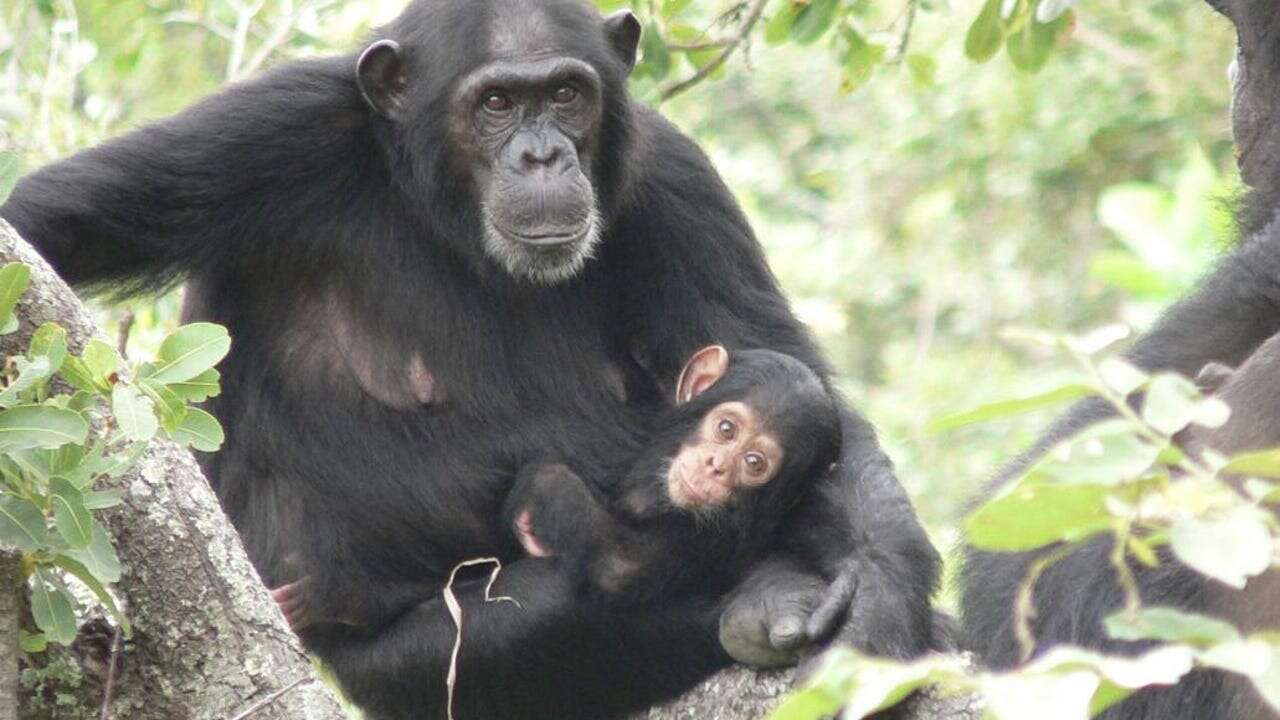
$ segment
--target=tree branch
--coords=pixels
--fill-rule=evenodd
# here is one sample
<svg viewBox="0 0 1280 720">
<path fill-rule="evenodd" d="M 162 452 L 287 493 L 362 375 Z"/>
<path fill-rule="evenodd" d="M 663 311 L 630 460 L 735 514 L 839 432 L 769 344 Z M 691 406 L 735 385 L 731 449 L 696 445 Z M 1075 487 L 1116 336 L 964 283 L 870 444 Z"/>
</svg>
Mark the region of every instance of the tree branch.
<svg viewBox="0 0 1280 720">
<path fill-rule="evenodd" d="M 665 101 L 685 91 L 704 80 L 726 62 L 729 58 L 744 42 L 761 17 L 768 0 L 753 0 L 746 18 L 736 34 L 727 40 L 722 52 L 687 79 L 668 85 L 660 91 L 659 102 Z"/>
</svg>

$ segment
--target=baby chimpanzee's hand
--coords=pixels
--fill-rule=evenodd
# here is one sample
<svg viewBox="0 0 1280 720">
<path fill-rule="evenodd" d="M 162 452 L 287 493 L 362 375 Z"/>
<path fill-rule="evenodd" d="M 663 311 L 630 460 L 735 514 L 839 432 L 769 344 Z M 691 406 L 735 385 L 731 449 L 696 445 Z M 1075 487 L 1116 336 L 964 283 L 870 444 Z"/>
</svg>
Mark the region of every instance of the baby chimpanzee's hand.
<svg viewBox="0 0 1280 720">
<path fill-rule="evenodd" d="M 591 529 L 583 526 L 599 513 L 603 512 L 581 478 L 565 465 L 558 463 L 536 463 L 527 466 L 522 470 L 508 498 L 504 514 L 515 540 L 528 555 L 535 557 L 577 555 L 589 540 L 583 532 Z"/>
</svg>

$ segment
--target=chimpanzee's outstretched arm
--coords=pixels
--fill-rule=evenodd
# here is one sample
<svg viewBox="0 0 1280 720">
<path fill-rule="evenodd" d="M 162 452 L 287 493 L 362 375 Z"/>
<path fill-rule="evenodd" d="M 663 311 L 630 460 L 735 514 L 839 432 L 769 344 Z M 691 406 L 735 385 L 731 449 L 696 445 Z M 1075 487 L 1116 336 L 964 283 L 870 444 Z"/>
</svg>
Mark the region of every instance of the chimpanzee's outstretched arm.
<svg viewBox="0 0 1280 720">
<path fill-rule="evenodd" d="M 21 179 L 0 212 L 72 284 L 111 288 L 119 294 L 164 287 L 192 272 L 214 274 L 234 268 L 273 271 L 265 256 L 288 257 L 292 249 L 286 237 L 273 237 L 270 228 L 295 227 L 291 219 L 332 205 L 336 198 L 351 197 L 376 170 L 377 153 L 357 146 L 368 141 L 364 110 L 352 80 L 350 58 L 290 64 L 249 82 L 232 85 L 183 112 L 30 173 Z M 321 244 L 326 238 L 307 238 Z"/>
<path fill-rule="evenodd" d="M 640 186 L 634 220 L 618 223 L 623 229 L 605 259 L 632 277 L 628 284 L 635 292 L 622 316 L 634 320 L 628 331 L 640 346 L 639 352 L 660 380 L 672 382 L 691 353 L 712 342 L 730 348 L 766 348 L 790 354 L 811 366 L 828 383 L 831 371 L 807 332 L 791 312 L 742 213 L 702 153 L 657 116 L 644 115 L 654 147 L 661 147 L 663 159 Z M 801 602 L 792 586 L 797 565 L 786 561 L 764 566 L 783 568 L 783 582 L 764 582 L 757 576 L 731 604 L 730 611 L 762 616 L 769 642 L 794 646 L 825 635 L 832 625 L 847 616 L 848 622 L 842 638 L 872 652 L 900 656 L 920 654 L 934 645 L 929 601 L 938 579 L 940 560 L 924 532 L 868 422 L 851 410 L 845 409 L 842 458 L 800 511 L 787 545 L 831 584 L 823 593 L 807 592 Z M 774 602 L 784 594 L 789 602 Z"/>
<path fill-rule="evenodd" d="M 1224 259 L 1205 279 L 1195 293 L 1175 304 L 1165 312 L 1154 328 L 1142 336 L 1128 354 L 1138 365 L 1148 369 L 1170 369 L 1193 378 L 1208 361 L 1218 361 L 1234 367 L 1241 363 L 1268 338 L 1280 330 L 1280 233 L 1273 230 L 1262 232 L 1246 240 L 1242 246 Z"/>
</svg>

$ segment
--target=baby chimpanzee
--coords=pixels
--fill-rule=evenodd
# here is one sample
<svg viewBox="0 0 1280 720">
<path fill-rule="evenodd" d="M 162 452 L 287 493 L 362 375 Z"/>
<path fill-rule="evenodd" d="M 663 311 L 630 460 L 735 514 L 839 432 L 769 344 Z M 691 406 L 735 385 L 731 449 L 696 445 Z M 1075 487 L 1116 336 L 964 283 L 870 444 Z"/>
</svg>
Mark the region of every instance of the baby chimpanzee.
<svg viewBox="0 0 1280 720">
<path fill-rule="evenodd" d="M 645 448 L 632 458 L 623 450 L 610 466 L 624 469 L 617 478 L 593 477 L 587 483 L 564 464 L 543 462 L 525 465 L 505 501 L 504 517 L 513 537 L 510 551 L 558 558 L 589 591 L 622 603 L 638 603 L 680 591 L 721 592 L 772 542 L 776 527 L 802 494 L 808 480 L 819 477 L 839 457 L 840 431 L 837 407 L 814 373 L 794 357 L 767 350 L 739 350 L 732 359 L 721 345 L 700 349 L 687 363 L 677 383 L 674 408 L 658 410 L 640 443 Z M 306 578 L 271 591 L 294 629 L 326 621 L 367 627 L 441 593 L 441 583 L 407 582 L 377 592 L 378 603 L 342 608 L 336 615 L 318 616 Z"/>
<path fill-rule="evenodd" d="M 823 473 L 838 457 L 840 433 L 837 407 L 812 371 L 793 357 L 766 350 L 739 350 L 731 360 L 724 347 L 712 346 L 697 352 L 682 371 L 676 391 L 676 406 L 663 415 L 651 440 L 620 479 L 591 478 L 587 483 L 562 463 L 539 463 L 525 468 L 507 501 L 505 514 L 522 548 L 532 556 L 556 556 L 580 577 L 586 588 L 612 601 L 638 602 L 687 590 L 714 591 L 724 588 L 771 543 L 778 524 L 801 495 L 807 482 Z"/>
</svg>

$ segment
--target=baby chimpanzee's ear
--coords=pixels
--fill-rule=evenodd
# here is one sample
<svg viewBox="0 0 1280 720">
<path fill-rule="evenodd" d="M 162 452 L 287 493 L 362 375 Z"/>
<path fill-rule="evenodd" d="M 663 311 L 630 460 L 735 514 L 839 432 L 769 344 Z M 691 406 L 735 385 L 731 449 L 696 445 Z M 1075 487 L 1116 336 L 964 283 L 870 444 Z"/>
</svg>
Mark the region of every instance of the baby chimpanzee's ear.
<svg viewBox="0 0 1280 720">
<path fill-rule="evenodd" d="M 676 404 L 681 405 L 689 401 L 709 388 L 724 375 L 728 367 L 729 357 L 727 350 L 721 345 L 712 345 L 697 351 L 686 364 L 679 377 L 676 390 Z"/>
</svg>

